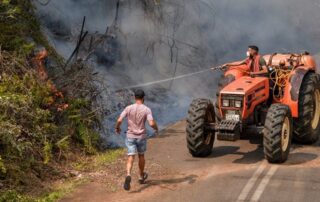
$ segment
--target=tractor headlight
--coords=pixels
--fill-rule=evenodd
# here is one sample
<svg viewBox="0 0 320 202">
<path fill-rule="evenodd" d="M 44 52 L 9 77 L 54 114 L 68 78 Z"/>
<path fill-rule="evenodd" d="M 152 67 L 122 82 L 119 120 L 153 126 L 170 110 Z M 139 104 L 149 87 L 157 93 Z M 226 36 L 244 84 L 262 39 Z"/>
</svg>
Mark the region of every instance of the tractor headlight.
<svg viewBox="0 0 320 202">
<path fill-rule="evenodd" d="M 229 100 L 225 99 L 223 99 L 222 102 L 222 106 L 225 107 L 229 107 L 230 105 L 230 104 Z"/>
<path fill-rule="evenodd" d="M 236 100 L 235 103 L 235 107 L 240 108 L 242 107 L 242 101 L 238 100 Z"/>
<path fill-rule="evenodd" d="M 221 97 L 221 107 L 239 108 L 242 108 L 244 104 L 243 102 L 244 98 L 243 95 L 238 95 L 226 94 L 222 94 Z"/>
</svg>

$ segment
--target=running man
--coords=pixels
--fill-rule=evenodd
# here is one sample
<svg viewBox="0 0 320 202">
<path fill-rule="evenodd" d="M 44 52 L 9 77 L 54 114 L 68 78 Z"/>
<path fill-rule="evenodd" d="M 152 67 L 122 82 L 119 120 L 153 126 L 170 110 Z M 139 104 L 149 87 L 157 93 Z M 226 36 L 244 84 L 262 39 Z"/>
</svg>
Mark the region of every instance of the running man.
<svg viewBox="0 0 320 202">
<path fill-rule="evenodd" d="M 128 151 L 127 170 L 127 175 L 125 179 L 124 186 L 124 190 L 130 190 L 131 176 L 131 172 L 134 160 L 136 154 L 138 154 L 139 160 L 139 168 L 140 172 L 139 183 L 141 184 L 145 183 L 146 178 L 147 180 L 148 174 L 144 172 L 145 164 L 145 159 L 144 154 L 146 151 L 147 142 L 146 137 L 147 137 L 146 132 L 145 123 L 147 120 L 149 124 L 155 131 L 157 135 L 158 131 L 158 127 L 152 115 L 151 109 L 144 105 L 144 100 L 145 94 L 143 90 L 139 89 L 135 91 L 135 104 L 127 106 L 121 114 L 117 121 L 115 129 L 117 134 L 120 134 L 121 130 L 120 127 L 122 122 L 125 117 L 127 117 L 128 123 L 128 127 L 126 141 L 125 143 Z"/>
</svg>

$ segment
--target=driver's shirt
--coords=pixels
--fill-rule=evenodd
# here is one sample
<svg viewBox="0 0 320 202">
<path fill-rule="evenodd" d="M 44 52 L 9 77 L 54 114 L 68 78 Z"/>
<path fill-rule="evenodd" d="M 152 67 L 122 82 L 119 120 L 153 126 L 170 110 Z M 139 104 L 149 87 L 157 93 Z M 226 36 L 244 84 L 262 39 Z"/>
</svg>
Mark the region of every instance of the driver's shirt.
<svg viewBox="0 0 320 202">
<path fill-rule="evenodd" d="M 249 71 L 250 69 L 250 72 L 257 72 L 262 71 L 262 67 L 267 65 L 265 59 L 259 55 L 258 55 L 253 58 L 248 57 L 245 61 L 248 68 Z"/>
</svg>

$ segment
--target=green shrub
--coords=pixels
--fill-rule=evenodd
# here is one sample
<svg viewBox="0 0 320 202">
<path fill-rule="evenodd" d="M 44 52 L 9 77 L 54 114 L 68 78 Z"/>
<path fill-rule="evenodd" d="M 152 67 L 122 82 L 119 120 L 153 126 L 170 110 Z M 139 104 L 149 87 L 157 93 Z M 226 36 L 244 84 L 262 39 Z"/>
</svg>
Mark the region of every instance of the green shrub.
<svg viewBox="0 0 320 202">
<path fill-rule="evenodd" d="M 6 57 L 0 57 L 0 67 L 7 66 L 0 75 L 0 153 L 1 157 L 0 162 L 0 179 L 4 179 L 7 184 L 17 186 L 22 184 L 27 186 L 29 182 L 28 177 L 44 178 L 44 175 L 48 175 L 47 171 L 51 169 L 51 164 L 68 158 L 71 146 L 76 146 L 87 154 L 95 154 L 99 135 L 95 130 L 95 121 L 96 117 L 95 113 L 90 110 L 90 102 L 82 98 L 62 98 L 56 97 L 52 91 L 50 83 L 39 80 L 37 74 L 24 63 L 25 59 L 21 59 L 15 55 L 10 56 L 6 53 L 0 51 L 0 55 L 6 55 Z M 61 103 L 68 103 L 68 108 L 62 111 L 57 110 Z M 28 176 L 28 172 L 34 174 L 34 176 Z"/>
<path fill-rule="evenodd" d="M 36 201 L 31 198 L 26 196 L 24 196 L 13 190 L 10 190 L 5 192 L 0 195 L 0 202 L 34 202 Z"/>
<path fill-rule="evenodd" d="M 7 51 L 18 52 L 21 54 L 27 55 L 33 50 L 35 46 L 40 44 L 46 47 L 52 57 L 53 56 L 59 63 L 63 60 L 57 53 L 54 48 L 51 47 L 45 37 L 41 32 L 40 25 L 38 21 L 34 15 L 33 8 L 30 0 L 0 0 L 0 44 L 2 49 Z"/>
<path fill-rule="evenodd" d="M 68 157 L 68 153 L 74 151 L 69 147 L 77 147 L 76 151 L 81 150 L 88 154 L 95 154 L 99 135 L 95 130 L 96 113 L 91 111 L 90 100 L 80 96 L 69 96 L 65 99 L 55 97 L 48 82 L 39 81 L 38 76 L 29 63 L 30 54 L 37 45 L 44 46 L 49 52 L 50 57 L 54 59 L 57 64 L 61 64 L 61 58 L 50 45 L 42 33 L 38 22 L 34 15 L 31 0 L 0 0 L 0 122 L 0 181 L 4 183 L 6 188 L 15 187 L 19 192 L 21 187 L 30 187 L 31 182 L 30 178 L 39 180 L 34 184 L 39 183 L 49 175 L 48 171 L 60 169 L 53 166 Z M 8 191 L 0 195 L 0 201 L 28 201 L 32 199 L 26 198 L 14 191 Z M 56 104 L 66 103 L 70 106 L 65 111 L 58 111 Z"/>
<path fill-rule="evenodd" d="M 6 169 L 4 165 L 4 161 L 3 163 L 2 159 L 0 155 L 0 172 L 2 173 L 6 173 Z"/>
<path fill-rule="evenodd" d="M 7 174 L 9 178 L 14 177 L 13 173 L 18 169 L 23 172 L 29 169 L 35 164 L 41 164 L 41 160 L 45 165 L 50 160 L 51 154 L 51 148 L 49 142 L 56 141 L 58 126 L 55 124 L 52 111 L 45 106 L 49 105 L 45 101 L 48 97 L 52 96 L 48 85 L 39 82 L 32 71 L 19 78 L 18 76 L 9 76 L 5 74 L 1 74 L 0 89 L 0 144 L 1 148 L 0 153 L 2 157 L 2 163 L 5 168 L 7 163 L 16 165 L 7 167 Z"/>
<path fill-rule="evenodd" d="M 72 137 L 78 142 L 84 145 L 85 151 L 85 152 L 90 154 L 94 154 L 96 151 L 97 142 L 99 138 L 99 134 L 95 131 L 93 129 L 93 120 L 96 116 L 90 112 L 91 111 L 86 110 L 89 106 L 88 107 L 88 102 L 83 99 L 72 99 L 74 100 L 69 100 L 69 108 L 64 112 L 67 119 L 70 124 L 71 128 L 75 128 L 74 133 Z"/>
</svg>

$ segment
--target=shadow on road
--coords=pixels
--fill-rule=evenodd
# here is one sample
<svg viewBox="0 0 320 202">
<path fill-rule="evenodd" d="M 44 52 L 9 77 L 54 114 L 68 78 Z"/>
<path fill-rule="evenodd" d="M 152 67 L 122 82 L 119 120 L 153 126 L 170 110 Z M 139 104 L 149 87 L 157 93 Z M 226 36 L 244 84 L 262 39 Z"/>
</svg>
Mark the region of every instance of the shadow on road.
<svg viewBox="0 0 320 202">
<path fill-rule="evenodd" d="M 242 155 L 242 157 L 233 161 L 233 163 L 244 164 L 254 164 L 263 160 L 264 158 L 263 148 L 259 145 L 255 150 L 247 152 L 237 152 L 234 154 Z"/>
<path fill-rule="evenodd" d="M 319 148 L 320 146 L 320 137 L 319 140 L 316 142 L 312 144 L 305 144 L 298 142 L 294 140 L 292 142 L 293 145 L 291 146 L 294 148 L 302 148 L 306 146 L 311 147 L 315 147 Z"/>
<path fill-rule="evenodd" d="M 297 165 L 306 163 L 315 159 L 318 158 L 318 155 L 310 153 L 306 153 L 299 152 L 295 153 L 290 154 L 288 160 L 282 165 Z"/>
<path fill-rule="evenodd" d="M 236 164 L 254 164 L 264 160 L 263 141 L 263 135 L 259 134 L 253 130 L 249 130 L 244 133 L 246 134 L 242 136 L 240 141 L 246 141 L 257 148 L 256 149 L 246 152 L 241 151 L 241 146 L 232 146 L 234 145 L 226 146 L 213 146 L 213 150 L 211 155 L 204 158 L 213 158 L 211 159 L 222 157 L 228 155 L 237 155 L 240 157 L 232 161 L 232 162 Z M 310 153 L 291 153 L 288 160 L 284 165 L 293 165 L 302 164 L 315 159 L 318 158 L 318 155 Z M 156 137 L 159 138 L 166 138 L 170 137 L 175 136 L 185 135 L 185 130 L 167 129 L 166 128 L 165 132 Z M 302 144 L 298 144 L 293 141 L 292 148 L 291 152 L 296 149 L 306 147 Z M 185 161 L 192 162 L 201 161 L 202 158 L 194 158 L 190 159 L 186 159 Z M 320 147 L 320 138 L 318 142 L 307 146 L 311 147 Z"/>
<path fill-rule="evenodd" d="M 153 180 L 149 180 L 137 190 L 129 192 L 132 193 L 139 193 L 144 190 L 150 187 L 155 186 L 160 186 L 161 188 L 170 189 L 169 185 L 176 184 L 185 183 L 192 184 L 197 180 L 195 179 L 199 177 L 196 175 L 188 175 L 188 176 L 180 178 L 168 179 Z"/>
<path fill-rule="evenodd" d="M 164 131 L 159 133 L 159 135 L 154 138 L 164 138 L 168 137 L 177 136 L 180 134 L 182 134 L 186 132 L 183 130 L 167 129 Z"/>
<path fill-rule="evenodd" d="M 241 152 L 239 151 L 240 147 L 236 146 L 223 146 L 215 147 L 213 150 L 212 154 L 208 157 L 206 158 L 216 158 L 231 154 L 242 156 L 239 158 L 234 160 L 233 163 L 244 164 L 253 164 L 263 160 L 264 158 L 263 152 L 263 148 L 259 145 L 255 150 L 247 152 Z"/>
<path fill-rule="evenodd" d="M 238 146 L 216 146 L 218 147 L 214 147 L 211 155 L 206 158 L 216 158 L 224 156 L 230 154 L 234 154 L 241 148 Z"/>
<path fill-rule="evenodd" d="M 214 146 L 212 154 L 207 158 L 216 158 L 231 154 L 240 156 L 240 158 L 234 160 L 233 163 L 244 164 L 253 164 L 263 160 L 264 158 L 263 150 L 262 139 L 261 135 L 253 134 L 249 134 L 244 137 L 241 138 L 241 140 L 248 141 L 250 144 L 258 146 L 255 150 L 244 152 L 238 151 L 240 150 L 240 146 L 221 146 L 215 147 Z"/>
</svg>

